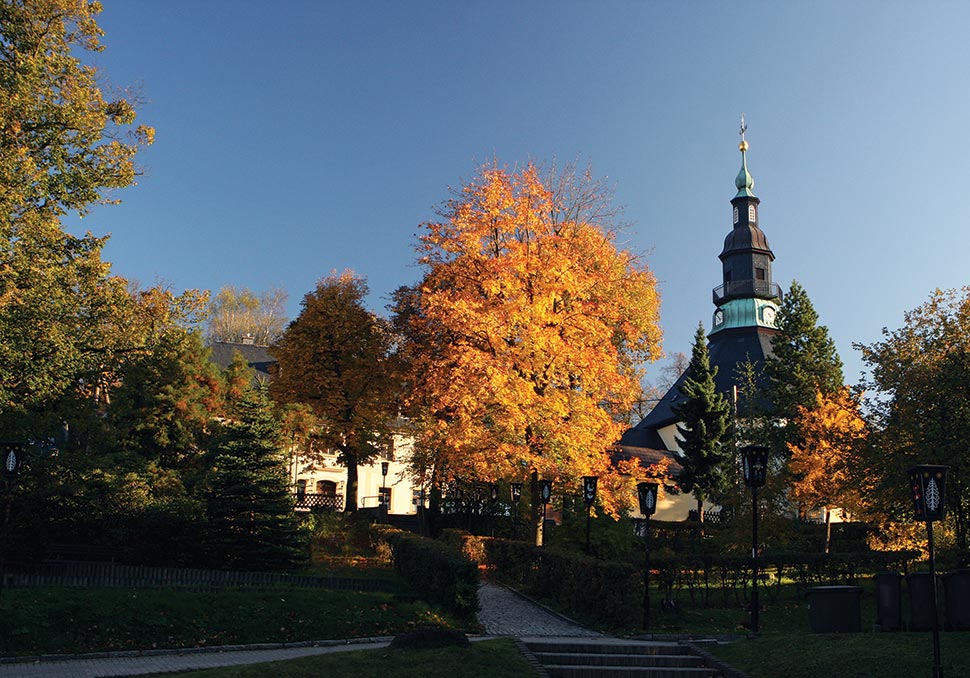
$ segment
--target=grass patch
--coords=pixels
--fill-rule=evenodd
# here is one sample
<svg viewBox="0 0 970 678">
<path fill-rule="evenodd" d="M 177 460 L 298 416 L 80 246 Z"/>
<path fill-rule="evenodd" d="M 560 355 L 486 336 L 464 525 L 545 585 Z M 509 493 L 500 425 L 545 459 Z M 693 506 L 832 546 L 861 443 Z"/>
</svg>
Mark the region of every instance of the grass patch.
<svg viewBox="0 0 970 678">
<path fill-rule="evenodd" d="M 507 638 L 473 643 L 469 648 L 452 647 L 429 650 L 394 650 L 390 649 L 342 652 L 279 662 L 214 669 L 178 674 L 190 678 L 308 678 L 322 676 L 330 678 L 359 678 L 363 676 L 380 676 L 384 678 L 409 678 L 420 675 L 424 678 L 518 678 L 538 675 L 520 654 L 514 642 Z"/>
<path fill-rule="evenodd" d="M 705 648 L 752 678 L 811 678 L 835 676 L 842 678 L 898 678 L 902 676 L 928 676 L 931 672 L 933 654 L 931 633 L 868 633 L 855 634 L 766 633 L 759 638 Z M 970 676 L 970 637 L 965 633 L 943 633 L 941 637 L 941 653 L 944 676 Z"/>
<path fill-rule="evenodd" d="M 75 653 L 110 650 L 195 647 L 266 642 L 284 642 L 394 635 L 422 624 L 464 629 L 469 625 L 431 608 L 425 603 L 386 594 L 287 588 L 244 589 L 198 592 L 175 589 L 129 589 L 33 588 L 5 590 L 0 609 L 0 653 L 6 656 L 57 653 Z"/>
</svg>

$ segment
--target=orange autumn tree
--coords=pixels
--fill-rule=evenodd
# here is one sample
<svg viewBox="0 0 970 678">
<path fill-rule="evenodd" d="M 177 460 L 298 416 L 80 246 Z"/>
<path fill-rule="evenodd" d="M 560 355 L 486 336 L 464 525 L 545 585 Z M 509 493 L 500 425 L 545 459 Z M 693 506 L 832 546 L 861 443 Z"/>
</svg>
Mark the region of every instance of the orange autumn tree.
<svg viewBox="0 0 970 678">
<path fill-rule="evenodd" d="M 455 477 L 490 482 L 498 480 L 553 479 L 555 486 L 579 488 L 582 475 L 616 475 L 607 450 L 624 430 L 623 419 L 640 393 L 640 364 L 660 355 L 659 297 L 654 276 L 633 254 L 618 249 L 608 193 L 588 174 L 565 173 L 543 179 L 537 166 L 530 164 L 515 173 L 493 166 L 484 167 L 442 210 L 443 221 L 426 224 L 418 248 L 425 275 L 416 288 L 397 292 L 396 323 L 405 336 L 400 353 L 407 361 L 410 415 L 419 424 L 417 472 L 434 474 L 433 485 Z M 633 500 L 609 490 L 619 484 L 603 480 L 600 500 L 605 510 L 612 513 Z M 541 526 L 536 518 L 536 543 L 541 544 Z"/>
<path fill-rule="evenodd" d="M 867 437 L 867 427 L 859 412 L 859 405 L 846 386 L 830 395 L 817 393 L 815 407 L 798 406 L 795 424 L 800 434 L 801 445 L 787 444 L 791 455 L 789 467 L 796 480 L 791 487 L 791 499 L 801 506 L 812 508 L 826 508 L 835 507 L 855 511 L 862 509 L 859 484 L 851 471 L 858 466 L 860 447 Z M 826 509 L 826 553 L 829 549 L 830 521 L 831 511 Z"/>
</svg>

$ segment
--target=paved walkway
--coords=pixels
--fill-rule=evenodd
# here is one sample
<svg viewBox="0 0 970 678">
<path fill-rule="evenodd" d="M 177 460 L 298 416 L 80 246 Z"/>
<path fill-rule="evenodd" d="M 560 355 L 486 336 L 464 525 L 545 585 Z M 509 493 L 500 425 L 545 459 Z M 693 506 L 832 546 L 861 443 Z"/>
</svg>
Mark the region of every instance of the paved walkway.
<svg viewBox="0 0 970 678">
<path fill-rule="evenodd" d="M 603 635 L 578 625 L 556 613 L 539 606 L 506 588 L 486 583 L 479 589 L 480 611 L 478 617 L 487 634 L 497 636 L 535 637 L 590 637 Z"/>
<path fill-rule="evenodd" d="M 234 648 L 178 651 L 160 651 L 147 655 L 117 653 L 125 656 L 85 657 L 47 661 L 0 663 L 0 678 L 92 678 L 130 676 L 276 661 L 340 651 L 384 648 L 392 638 L 374 638 L 348 641 L 323 641 L 319 644 L 274 648 L 263 645 L 250 649 Z M 584 628 L 553 612 L 533 603 L 505 588 L 490 584 L 483 584 L 479 592 L 481 607 L 478 619 L 484 626 L 487 637 L 502 636 L 531 637 L 589 637 L 602 635 Z"/>
</svg>

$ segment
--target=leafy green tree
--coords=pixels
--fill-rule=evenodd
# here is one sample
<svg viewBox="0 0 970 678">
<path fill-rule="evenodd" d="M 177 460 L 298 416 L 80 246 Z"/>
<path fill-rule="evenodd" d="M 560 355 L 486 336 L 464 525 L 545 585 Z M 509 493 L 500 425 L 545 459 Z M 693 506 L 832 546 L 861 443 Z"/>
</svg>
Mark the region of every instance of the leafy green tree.
<svg viewBox="0 0 970 678">
<path fill-rule="evenodd" d="M 151 351 L 138 356 L 124 365 L 119 371 L 120 380 L 112 404 L 106 412 L 123 448 L 159 463 L 162 467 L 186 472 L 201 471 L 201 461 L 213 420 L 223 414 L 226 385 L 218 367 L 213 363 L 199 333 L 173 328 L 161 337 Z"/>
<path fill-rule="evenodd" d="M 224 286 L 214 298 L 209 307 L 207 336 L 209 341 L 241 343 L 248 339 L 258 346 L 268 346 L 281 335 L 286 325 L 285 306 L 288 294 L 281 288 L 272 288 L 259 294 L 246 288 L 237 288 L 233 286 Z"/>
<path fill-rule="evenodd" d="M 104 50 L 100 40 L 103 33 L 95 20 L 102 4 L 86 0 L 8 0 L 0 4 L 0 150 L 0 234 L 6 239 L 23 236 L 23 230 L 47 224 L 70 211 L 86 212 L 92 205 L 112 201 L 111 191 L 132 184 L 136 178 L 135 153 L 153 140 L 154 132 L 150 127 L 134 126 L 136 101 L 129 95 L 108 100 L 100 87 L 104 76 L 96 67 L 83 63 L 80 57 Z"/>
<path fill-rule="evenodd" d="M 115 201 L 112 191 L 133 184 L 136 174 L 134 158 L 138 149 L 152 142 L 153 129 L 134 126 L 135 107 L 131 97 L 106 100 L 100 86 L 104 74 L 81 61 L 86 52 L 100 52 L 102 33 L 95 20 L 101 4 L 84 0 L 13 0 L 0 3 L 0 320 L 0 428 L 5 436 L 21 439 L 49 433 L 55 404 L 83 380 L 87 385 L 101 383 L 99 372 L 112 348 L 108 337 L 119 307 L 125 303 L 125 281 L 109 275 L 109 266 L 100 259 L 105 238 L 73 236 L 63 231 L 59 219 L 70 212 L 85 213 L 94 205 Z"/>
<path fill-rule="evenodd" d="M 211 466 L 207 477 L 206 514 L 210 530 L 207 546 L 210 560 L 219 567 L 245 569 L 286 569 L 303 559 L 304 550 L 300 537 L 298 521 L 293 509 L 293 496 L 289 484 L 286 458 L 282 450 L 279 427 L 264 387 L 253 387 L 241 396 L 235 404 L 230 419 L 224 422 L 214 440 L 211 450 Z"/>
<path fill-rule="evenodd" d="M 776 325 L 781 333 L 772 340 L 772 354 L 765 361 L 765 372 L 768 378 L 769 399 L 773 406 L 776 419 L 792 422 L 798 415 L 798 406 L 812 408 L 819 393 L 827 397 L 835 396 L 844 385 L 841 360 L 826 327 L 818 324 L 819 318 L 805 290 L 797 281 L 793 281 L 776 317 Z"/>
<path fill-rule="evenodd" d="M 683 455 L 680 461 L 683 471 L 678 482 L 682 489 L 693 494 L 697 501 L 699 519 L 703 522 L 703 500 L 713 498 L 728 488 L 734 451 L 731 438 L 730 406 L 722 394 L 717 391 L 714 379 L 719 368 L 711 366 L 704 326 L 699 323 L 695 336 L 690 363 L 679 391 L 686 398 L 672 409 L 682 422 L 677 425 L 678 439 Z"/>
<path fill-rule="evenodd" d="M 388 323 L 365 308 L 364 302 L 368 289 L 365 281 L 349 272 L 321 279 L 315 290 L 304 296 L 301 313 L 269 351 L 278 359 L 278 374 L 269 387 L 276 400 L 282 403 L 303 403 L 310 406 L 321 423 L 314 437 L 318 446 L 338 451 L 338 461 L 347 468 L 346 499 L 345 511 L 356 511 L 358 466 L 367 463 L 383 450 L 384 441 L 389 439 L 389 425 L 398 413 L 398 383 L 395 378 L 391 354 L 392 336 Z"/>
<path fill-rule="evenodd" d="M 944 291 L 936 290 L 924 304 L 905 314 L 903 326 L 893 331 L 884 328 L 882 340 L 868 345 L 856 344 L 871 372 L 863 384 L 870 396 L 866 404 L 872 428 L 864 466 L 859 475 L 867 480 L 862 491 L 882 515 L 892 519 L 911 519 L 911 509 L 905 477 L 909 466 L 924 463 L 943 464 L 951 467 L 947 487 L 948 520 L 953 521 L 958 546 L 967 558 L 970 499 L 966 475 L 970 467 L 970 366 L 970 287 Z"/>
</svg>

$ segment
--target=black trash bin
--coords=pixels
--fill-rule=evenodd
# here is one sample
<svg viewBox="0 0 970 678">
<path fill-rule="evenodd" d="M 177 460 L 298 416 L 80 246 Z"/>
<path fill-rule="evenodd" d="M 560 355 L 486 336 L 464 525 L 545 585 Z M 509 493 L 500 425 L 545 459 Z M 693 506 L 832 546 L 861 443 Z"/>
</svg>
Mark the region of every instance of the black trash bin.
<svg viewBox="0 0 970 678">
<path fill-rule="evenodd" d="M 910 618 L 909 631 L 927 631 L 933 629 L 933 580 L 930 572 L 909 573 L 906 577 L 910 601 Z"/>
<path fill-rule="evenodd" d="M 822 586 L 810 588 L 806 595 L 810 629 L 814 633 L 849 633 L 861 631 L 861 610 L 860 601 L 862 590 L 859 586 Z"/>
<path fill-rule="evenodd" d="M 970 569 L 959 569 L 944 575 L 944 582 L 946 605 L 946 626 L 947 630 L 961 631 L 970 630 Z"/>
<path fill-rule="evenodd" d="M 875 574 L 876 616 L 876 624 L 879 631 L 893 631 L 902 629 L 902 575 L 897 572 L 883 572 Z"/>
</svg>

